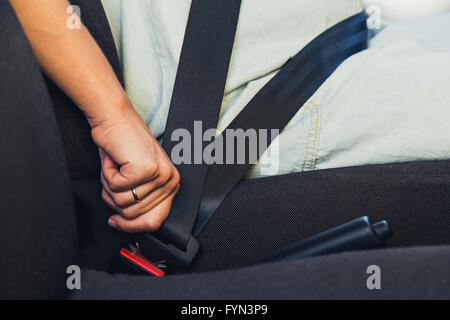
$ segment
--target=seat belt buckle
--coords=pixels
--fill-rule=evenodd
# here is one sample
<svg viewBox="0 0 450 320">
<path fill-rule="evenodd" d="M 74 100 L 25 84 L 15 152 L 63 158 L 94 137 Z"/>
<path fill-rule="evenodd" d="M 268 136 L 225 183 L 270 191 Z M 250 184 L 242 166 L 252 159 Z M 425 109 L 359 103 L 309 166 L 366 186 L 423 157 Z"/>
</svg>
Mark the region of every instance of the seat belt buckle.
<svg viewBox="0 0 450 320">
<path fill-rule="evenodd" d="M 164 260 L 170 268 L 174 267 L 175 269 L 189 266 L 195 257 L 199 250 L 199 242 L 195 237 L 191 235 L 188 240 L 184 249 L 182 249 L 172 244 L 154 236 L 154 234 L 144 233 L 139 235 L 138 239 L 140 246 L 140 253 L 151 260 Z"/>
<path fill-rule="evenodd" d="M 153 234 L 145 233 L 138 235 L 135 244 L 128 244 L 120 249 L 116 259 L 112 262 L 111 269 L 112 272 L 130 272 L 130 269 L 136 273 L 161 277 L 168 273 L 170 267 L 170 272 L 175 272 L 183 270 L 190 265 L 199 250 L 199 244 L 196 238 L 191 235 L 189 238 L 185 250 L 181 249 L 174 245 L 156 238 Z"/>
<path fill-rule="evenodd" d="M 167 267 L 164 260 L 156 261 L 151 261 L 149 260 L 141 254 L 140 247 L 138 243 L 136 243 L 135 246 L 130 244 L 129 243 L 128 248 L 122 247 L 119 253 L 119 259 L 134 270 L 140 274 L 156 276 L 157 277 L 161 277 L 165 275 Z"/>
</svg>

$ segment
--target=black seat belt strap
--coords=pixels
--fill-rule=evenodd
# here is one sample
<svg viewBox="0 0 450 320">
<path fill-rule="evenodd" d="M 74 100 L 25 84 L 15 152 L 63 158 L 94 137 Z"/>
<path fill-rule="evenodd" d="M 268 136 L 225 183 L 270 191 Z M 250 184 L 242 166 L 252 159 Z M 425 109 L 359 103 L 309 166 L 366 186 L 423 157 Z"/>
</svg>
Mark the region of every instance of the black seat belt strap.
<svg viewBox="0 0 450 320">
<path fill-rule="evenodd" d="M 172 134 L 179 129 L 185 129 L 194 137 L 194 121 L 202 121 L 203 131 L 217 126 L 229 65 L 240 8 L 241 0 L 193 0 L 191 6 L 181 54 L 171 102 L 163 140 L 163 147 L 170 158 L 174 146 L 180 141 L 172 141 Z M 184 163 L 176 165 L 181 177 L 180 189 L 174 200 L 169 217 L 158 232 L 154 234 L 141 234 L 139 241 L 143 254 L 148 257 L 156 256 L 157 258 L 166 260 L 168 264 L 181 265 L 189 264 L 198 249 L 198 243 L 191 235 L 197 214 L 207 170 L 207 166 L 202 159 L 200 164 L 194 164 Z M 191 154 L 195 155 L 193 142 Z"/>
<path fill-rule="evenodd" d="M 343 21 L 330 28 L 313 40 L 281 68 L 277 75 L 264 86 L 225 130 L 230 129 L 248 129 L 265 130 L 277 129 L 281 131 L 298 111 L 343 61 L 352 55 L 366 48 L 368 36 L 366 21 L 366 14 L 362 12 Z M 243 164 L 214 164 L 210 166 L 205 184 L 196 224 L 194 230 L 194 235 L 198 235 L 205 226 L 223 200 L 250 168 L 252 164 L 248 163 L 249 155 L 249 147 L 248 142 L 245 148 L 247 162 Z M 227 135 L 222 133 L 216 140 L 221 139 L 224 147 L 223 154 L 228 150 L 227 144 L 233 145 L 234 141 L 227 141 Z M 269 144 L 259 144 L 259 135 L 257 135 L 259 149 L 257 154 L 261 155 L 266 149 Z"/>
</svg>

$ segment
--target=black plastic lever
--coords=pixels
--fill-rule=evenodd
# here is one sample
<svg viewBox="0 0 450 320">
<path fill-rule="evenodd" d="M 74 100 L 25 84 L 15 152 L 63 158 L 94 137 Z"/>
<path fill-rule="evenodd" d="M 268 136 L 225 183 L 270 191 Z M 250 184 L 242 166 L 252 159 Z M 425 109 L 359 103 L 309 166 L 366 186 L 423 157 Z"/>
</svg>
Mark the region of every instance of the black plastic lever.
<svg viewBox="0 0 450 320">
<path fill-rule="evenodd" d="M 364 216 L 334 228 L 311 237 L 292 244 L 269 255 L 255 261 L 250 264 L 256 264 L 291 260 L 314 256 L 350 251 L 376 248 L 383 246 L 386 239 L 393 235 L 393 233 L 387 221 L 383 221 L 372 224 L 368 217 Z"/>
</svg>

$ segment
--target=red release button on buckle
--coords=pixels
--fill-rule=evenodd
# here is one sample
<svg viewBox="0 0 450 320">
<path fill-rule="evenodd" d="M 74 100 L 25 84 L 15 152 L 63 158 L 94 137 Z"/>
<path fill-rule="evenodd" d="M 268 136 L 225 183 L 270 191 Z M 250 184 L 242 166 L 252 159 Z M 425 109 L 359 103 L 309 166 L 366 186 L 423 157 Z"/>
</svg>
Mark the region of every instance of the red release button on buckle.
<svg viewBox="0 0 450 320">
<path fill-rule="evenodd" d="M 120 255 L 131 263 L 140 270 L 155 276 L 162 277 L 166 273 L 157 266 L 164 263 L 164 261 L 152 262 L 148 260 L 140 254 L 139 246 L 137 244 L 137 251 L 136 253 L 126 248 L 122 248 L 120 251 Z"/>
</svg>

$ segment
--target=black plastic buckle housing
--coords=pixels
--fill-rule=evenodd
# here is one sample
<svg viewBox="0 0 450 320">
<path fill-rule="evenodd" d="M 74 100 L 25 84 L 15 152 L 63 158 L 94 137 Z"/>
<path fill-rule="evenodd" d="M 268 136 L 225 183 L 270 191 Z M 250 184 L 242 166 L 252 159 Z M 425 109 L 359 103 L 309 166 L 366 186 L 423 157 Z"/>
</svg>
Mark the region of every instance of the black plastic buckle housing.
<svg viewBox="0 0 450 320">
<path fill-rule="evenodd" d="M 177 247 L 165 241 L 161 240 L 145 232 L 144 234 L 139 235 L 138 243 L 139 242 L 142 255 L 151 260 L 153 259 L 166 261 L 168 266 L 183 267 L 189 266 L 199 250 L 199 241 L 191 235 L 184 250 Z"/>
</svg>

